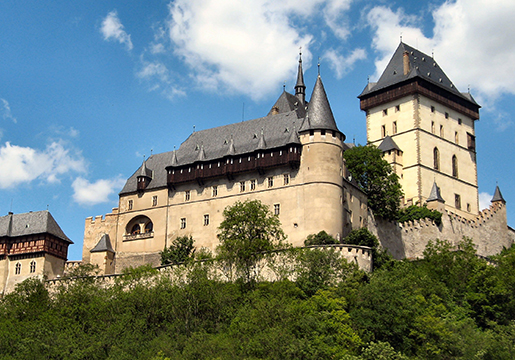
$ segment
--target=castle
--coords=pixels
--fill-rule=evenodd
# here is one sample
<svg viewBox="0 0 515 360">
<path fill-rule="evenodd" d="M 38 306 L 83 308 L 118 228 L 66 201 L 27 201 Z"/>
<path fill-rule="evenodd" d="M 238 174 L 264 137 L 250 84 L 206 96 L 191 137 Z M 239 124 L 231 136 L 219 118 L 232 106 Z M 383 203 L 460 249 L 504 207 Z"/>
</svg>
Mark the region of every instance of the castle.
<svg viewBox="0 0 515 360">
<path fill-rule="evenodd" d="M 490 209 L 479 212 L 474 122 L 479 119 L 479 106 L 469 93 L 460 93 L 433 58 L 401 42 L 378 83 L 369 83 L 359 97 L 361 109 L 366 112 L 367 142 L 378 146 L 399 177 L 404 193 L 401 205 L 425 204 L 444 213 L 441 226 L 423 220 L 407 224 L 390 223 L 375 218 L 368 210 L 366 196 L 349 177 L 342 155 L 352 144 L 345 143 L 345 134 L 337 127 L 320 74 L 317 78 L 308 103 L 300 57 L 294 95 L 284 91 L 265 117 L 195 132 L 186 139 L 178 149 L 149 157 L 127 181 L 119 195 L 119 206 L 104 216 L 86 218 L 82 261 L 98 265 L 104 274 L 117 273 L 129 266 L 160 263 L 159 252 L 178 236 L 191 235 L 197 247 L 204 247 L 214 250 L 218 244 L 217 229 L 222 219 L 222 210 L 238 201 L 260 199 L 279 217 L 290 244 L 301 247 L 307 235 L 323 230 L 340 240 L 352 230 L 366 226 L 379 237 L 382 244 L 397 258 L 420 257 L 428 240 L 437 238 L 458 241 L 465 235 L 473 238 L 481 255 L 493 254 L 514 243 L 514 231 L 507 226 L 505 202 L 498 187 Z"/>
</svg>

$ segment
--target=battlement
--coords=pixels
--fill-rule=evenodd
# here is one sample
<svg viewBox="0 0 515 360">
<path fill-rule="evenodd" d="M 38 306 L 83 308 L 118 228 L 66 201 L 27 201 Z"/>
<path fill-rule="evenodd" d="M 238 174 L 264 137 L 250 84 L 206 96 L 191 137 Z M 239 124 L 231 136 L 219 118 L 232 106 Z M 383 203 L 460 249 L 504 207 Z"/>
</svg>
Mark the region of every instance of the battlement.
<svg viewBox="0 0 515 360">
<path fill-rule="evenodd" d="M 86 218 L 86 225 L 91 224 L 96 224 L 100 222 L 101 223 L 111 219 L 113 217 L 117 216 L 119 213 L 119 209 L 117 206 L 116 208 L 112 208 L 112 212 L 104 215 L 91 216 Z"/>
</svg>

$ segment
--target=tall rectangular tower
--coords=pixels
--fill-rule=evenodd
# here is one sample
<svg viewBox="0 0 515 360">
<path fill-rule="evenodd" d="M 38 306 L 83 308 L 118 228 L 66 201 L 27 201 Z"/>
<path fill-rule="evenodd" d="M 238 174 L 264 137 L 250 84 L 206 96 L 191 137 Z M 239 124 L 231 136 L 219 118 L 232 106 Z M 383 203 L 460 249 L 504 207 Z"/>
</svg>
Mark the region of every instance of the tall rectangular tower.
<svg viewBox="0 0 515 360">
<path fill-rule="evenodd" d="M 404 191 L 403 205 L 419 204 L 423 205 L 429 196 L 434 182 L 439 187 L 447 209 L 467 218 L 473 218 L 479 210 L 474 122 L 479 119 L 479 106 L 469 93 L 460 93 L 433 58 L 401 42 L 377 83 L 369 83 L 359 97 L 361 109 L 366 112 L 367 126 L 367 142 L 380 148 L 397 173 Z"/>
</svg>

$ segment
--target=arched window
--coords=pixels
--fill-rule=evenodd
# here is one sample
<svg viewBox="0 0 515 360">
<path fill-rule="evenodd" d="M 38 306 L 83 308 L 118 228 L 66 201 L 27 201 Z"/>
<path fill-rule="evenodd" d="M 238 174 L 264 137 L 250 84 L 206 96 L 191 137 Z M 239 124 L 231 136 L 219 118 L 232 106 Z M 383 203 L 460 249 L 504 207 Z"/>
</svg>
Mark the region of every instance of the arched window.
<svg viewBox="0 0 515 360">
<path fill-rule="evenodd" d="M 440 170 L 440 160 L 439 151 L 437 147 L 435 147 L 433 151 L 433 157 L 434 165 L 433 165 L 435 170 Z"/>
<path fill-rule="evenodd" d="M 453 155 L 452 160 L 452 176 L 454 177 L 458 177 L 458 163 L 456 155 Z"/>
<path fill-rule="evenodd" d="M 126 226 L 126 234 L 129 235 L 136 235 L 144 233 L 151 233 L 153 230 L 153 222 L 147 216 L 139 215 L 141 216 L 137 216 L 129 221 L 129 222 Z"/>
<path fill-rule="evenodd" d="M 35 273 L 36 271 L 36 263 L 33 259 L 30 264 L 30 273 Z"/>
<path fill-rule="evenodd" d="M 139 223 L 134 225 L 133 226 L 130 232 L 131 235 L 135 235 L 140 233 L 141 229 Z"/>
<path fill-rule="evenodd" d="M 17 262 L 19 263 L 16 263 L 15 268 L 15 274 L 18 275 L 21 273 L 21 263 Z"/>
<path fill-rule="evenodd" d="M 153 225 L 152 221 L 147 221 L 149 222 L 145 224 L 145 233 L 152 232 L 153 230 Z"/>
</svg>

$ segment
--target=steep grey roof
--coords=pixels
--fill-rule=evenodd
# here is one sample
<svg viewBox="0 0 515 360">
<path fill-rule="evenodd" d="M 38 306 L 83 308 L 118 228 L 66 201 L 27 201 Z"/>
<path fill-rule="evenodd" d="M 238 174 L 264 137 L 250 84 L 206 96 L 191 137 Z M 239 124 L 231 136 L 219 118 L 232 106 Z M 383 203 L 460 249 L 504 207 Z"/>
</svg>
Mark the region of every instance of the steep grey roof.
<svg viewBox="0 0 515 360">
<path fill-rule="evenodd" d="M 505 203 L 506 202 L 502 195 L 502 194 L 498 186 L 496 186 L 496 187 L 493 198 L 492 198 L 491 202 L 501 201 Z"/>
<path fill-rule="evenodd" d="M 402 151 L 390 136 L 386 136 L 378 147 L 378 149 L 379 149 L 384 152 L 392 150 L 397 150 Z"/>
<path fill-rule="evenodd" d="M 170 166 L 179 166 L 192 164 L 198 162 L 199 152 L 202 148 L 204 152 L 204 161 L 208 161 L 222 158 L 228 154 L 233 139 L 234 155 L 246 154 L 257 150 L 260 142 L 262 129 L 266 149 L 277 148 L 291 143 L 291 133 L 296 125 L 303 121 L 295 110 L 287 112 L 242 122 L 235 123 L 192 133 L 181 145 L 178 150 L 152 155 L 146 162 L 146 167 L 153 169 L 153 179 L 147 189 L 159 188 L 167 186 L 167 173 L 165 167 Z M 137 188 L 137 175 L 142 169 L 138 169 L 127 181 L 120 194 L 135 192 Z"/>
<path fill-rule="evenodd" d="M 318 75 L 308 108 L 308 112 L 306 120 L 298 131 L 315 130 L 332 130 L 339 131 L 334 118 L 320 75 Z"/>
<path fill-rule="evenodd" d="M 10 214 L 6 216 L 0 217 L 0 237 L 6 236 L 7 237 L 14 237 L 48 233 L 53 235 L 69 243 L 73 243 L 64 233 L 50 213 L 46 209 L 45 211 L 41 211 L 18 214 Z"/>
<path fill-rule="evenodd" d="M 108 251 L 113 253 L 115 252 L 112 247 L 110 240 L 110 238 L 108 234 L 104 234 L 94 248 L 89 251 L 92 252 L 101 252 Z"/>
<path fill-rule="evenodd" d="M 434 183 L 429 196 L 426 201 L 428 202 L 435 201 L 445 202 L 443 198 L 441 196 L 440 189 L 437 185 L 435 181 Z"/>
<path fill-rule="evenodd" d="M 417 78 L 421 78 L 430 82 L 447 91 L 467 100 L 477 106 L 477 104 L 470 94 L 465 95 L 458 90 L 433 58 L 414 48 L 406 44 L 401 42 L 398 47 L 382 75 L 376 83 L 369 83 L 362 92 L 359 97 L 370 94 L 408 80 Z M 408 52 L 410 70 L 408 74 L 404 75 L 403 57 L 405 52 Z"/>
<path fill-rule="evenodd" d="M 279 114 L 283 113 L 287 113 L 293 110 L 296 110 L 299 118 L 303 118 L 306 112 L 305 105 L 301 104 L 300 100 L 295 96 L 285 91 L 282 92 L 282 93 L 268 114 L 268 115 L 272 115 L 274 107 L 277 110 Z"/>
</svg>

